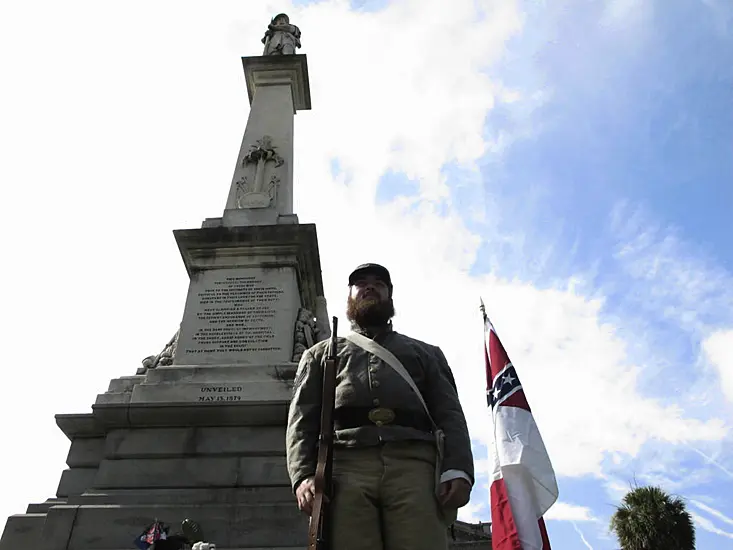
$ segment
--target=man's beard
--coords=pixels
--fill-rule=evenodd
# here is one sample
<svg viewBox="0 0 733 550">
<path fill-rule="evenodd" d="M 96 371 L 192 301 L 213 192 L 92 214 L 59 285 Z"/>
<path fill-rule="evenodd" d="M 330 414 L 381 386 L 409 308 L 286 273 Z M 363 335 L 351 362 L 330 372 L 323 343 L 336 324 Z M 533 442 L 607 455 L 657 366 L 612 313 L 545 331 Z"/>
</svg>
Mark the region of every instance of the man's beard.
<svg viewBox="0 0 733 550">
<path fill-rule="evenodd" d="M 349 296 L 347 300 L 347 318 L 360 327 L 373 327 L 386 325 L 391 318 L 395 315 L 395 312 L 392 298 L 382 301 L 373 297 L 358 299 Z"/>
</svg>

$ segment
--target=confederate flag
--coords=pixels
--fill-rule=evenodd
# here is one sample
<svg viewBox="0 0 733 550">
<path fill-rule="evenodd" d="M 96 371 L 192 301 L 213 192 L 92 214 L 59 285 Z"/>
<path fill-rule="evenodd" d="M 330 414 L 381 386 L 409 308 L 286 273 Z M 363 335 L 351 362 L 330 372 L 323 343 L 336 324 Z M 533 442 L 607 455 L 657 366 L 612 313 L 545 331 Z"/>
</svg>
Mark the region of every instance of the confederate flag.
<svg viewBox="0 0 733 550">
<path fill-rule="evenodd" d="M 484 340 L 487 383 L 487 399 L 492 415 L 494 431 L 493 446 L 493 468 L 490 491 L 492 527 L 492 549 L 497 550 L 550 550 L 550 544 L 542 517 L 558 498 L 558 487 L 552 466 L 515 369 L 486 314 L 482 301 L 481 308 L 484 321 Z"/>
</svg>

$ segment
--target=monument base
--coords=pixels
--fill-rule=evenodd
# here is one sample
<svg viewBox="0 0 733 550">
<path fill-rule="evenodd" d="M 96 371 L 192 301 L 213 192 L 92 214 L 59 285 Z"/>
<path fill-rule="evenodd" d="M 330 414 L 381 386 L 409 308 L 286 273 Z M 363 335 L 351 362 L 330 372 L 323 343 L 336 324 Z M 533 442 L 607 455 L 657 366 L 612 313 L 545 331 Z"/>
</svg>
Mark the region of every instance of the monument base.
<svg viewBox="0 0 733 550">
<path fill-rule="evenodd" d="M 56 422 L 72 443 L 55 496 L 42 503 L 31 504 L 24 514 L 9 517 L 0 543 L 0 550 L 120 550 L 133 547 L 134 538 L 157 518 L 176 531 L 185 518 L 198 522 L 207 539 L 223 549 L 305 548 L 308 518 L 297 509 L 287 473 L 284 431 L 296 368 L 294 351 L 302 307 L 326 317 L 316 232 L 314 225 L 280 224 L 249 227 L 216 226 L 174 232 L 191 282 L 179 334 L 170 342 L 172 364 L 147 365 L 140 374 L 112 379 L 108 391 L 98 396 L 90 414 L 57 415 Z"/>
<path fill-rule="evenodd" d="M 89 414 L 57 415 L 57 423 L 71 441 L 66 470 L 62 474 L 55 497 L 28 507 L 26 514 L 10 516 L 0 543 L 1 550 L 119 550 L 132 547 L 134 538 L 153 520 L 164 521 L 174 532 L 183 520 L 188 518 L 200 523 L 207 539 L 224 549 L 245 548 L 303 548 L 306 544 L 307 518 L 297 510 L 286 469 L 284 431 L 289 383 L 285 380 L 272 383 L 281 384 L 283 398 L 279 402 L 173 403 L 139 403 L 105 404 L 101 398 Z M 212 367 L 154 369 L 145 377 L 127 377 L 128 383 L 135 379 L 147 379 L 132 389 L 147 385 L 152 388 L 189 376 L 195 381 L 197 374 Z M 261 378 L 284 366 L 261 368 L 252 378 Z M 229 378 L 243 372 L 241 367 L 232 367 Z M 123 384 L 114 380 L 109 387 L 119 389 Z M 259 405 L 270 409 L 268 414 L 262 414 Z"/>
</svg>

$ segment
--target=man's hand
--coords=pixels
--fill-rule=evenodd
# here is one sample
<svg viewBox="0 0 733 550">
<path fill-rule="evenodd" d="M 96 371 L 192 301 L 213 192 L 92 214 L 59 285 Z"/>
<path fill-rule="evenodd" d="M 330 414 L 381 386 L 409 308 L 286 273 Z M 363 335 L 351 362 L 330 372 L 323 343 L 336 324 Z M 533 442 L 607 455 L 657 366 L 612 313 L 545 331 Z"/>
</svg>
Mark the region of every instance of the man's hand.
<svg viewBox="0 0 733 550">
<path fill-rule="evenodd" d="M 462 478 L 457 478 L 441 483 L 439 498 L 441 504 L 447 508 L 459 508 L 466 505 L 469 502 L 471 490 L 471 486 L 468 481 Z"/>
<path fill-rule="evenodd" d="M 315 497 L 315 483 L 313 477 L 308 477 L 301 482 L 296 489 L 296 497 L 299 509 L 311 516 Z M 324 495 L 324 502 L 328 502 L 328 498 Z"/>
</svg>

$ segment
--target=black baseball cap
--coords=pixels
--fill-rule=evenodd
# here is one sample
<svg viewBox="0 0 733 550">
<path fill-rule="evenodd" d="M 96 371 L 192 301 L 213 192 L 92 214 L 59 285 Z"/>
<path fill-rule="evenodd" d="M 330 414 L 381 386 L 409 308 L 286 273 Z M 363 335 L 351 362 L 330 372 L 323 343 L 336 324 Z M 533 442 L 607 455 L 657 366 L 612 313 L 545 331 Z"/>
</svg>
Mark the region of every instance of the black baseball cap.
<svg viewBox="0 0 733 550">
<path fill-rule="evenodd" d="M 353 285 L 359 277 L 368 274 L 374 275 L 386 283 L 391 291 L 392 287 L 392 283 L 389 271 L 384 266 L 374 263 L 366 263 L 359 266 L 353 270 L 349 277 L 349 285 Z"/>
</svg>

